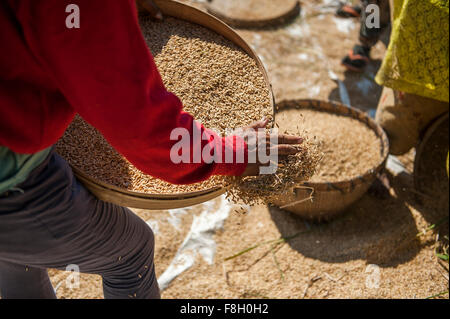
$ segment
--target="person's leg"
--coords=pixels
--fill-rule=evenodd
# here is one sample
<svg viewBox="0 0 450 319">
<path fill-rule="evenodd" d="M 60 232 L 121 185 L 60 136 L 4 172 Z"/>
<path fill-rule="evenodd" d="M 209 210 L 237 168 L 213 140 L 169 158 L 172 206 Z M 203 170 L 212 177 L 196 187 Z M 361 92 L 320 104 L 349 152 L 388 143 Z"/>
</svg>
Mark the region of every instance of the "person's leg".
<svg viewBox="0 0 450 319">
<path fill-rule="evenodd" d="M 26 182 L 18 187 L 24 191 L 0 199 L 0 260 L 42 269 L 51 268 L 65 270 L 68 265 L 74 264 L 78 266 L 81 272 L 98 274 L 103 277 L 105 298 L 160 298 L 153 261 L 154 245 L 154 236 L 149 226 L 128 209 L 98 200 L 78 183 L 67 163 L 57 155 L 49 157 L 49 162 L 33 172 Z M 16 277 L 8 282 L 23 280 Z M 0 274 L 4 269 L 0 264 Z M 19 277 L 20 271 L 15 273 Z"/>
<path fill-rule="evenodd" d="M 0 296 L 4 299 L 55 299 L 56 297 L 55 292 L 52 286 L 46 269 L 40 269 L 12 263 L 4 261 L 0 261 Z"/>
<path fill-rule="evenodd" d="M 82 232 L 86 237 L 68 241 L 67 248 L 74 247 L 77 252 L 70 260 L 71 263 L 79 265 L 81 272 L 101 274 L 103 280 L 104 296 L 109 299 L 124 298 L 155 299 L 161 298 L 155 272 L 154 261 L 154 235 L 151 229 L 144 221 L 127 209 L 100 201 L 92 219 L 94 223 L 88 224 Z M 86 259 L 86 255 L 98 254 L 97 257 Z"/>
<path fill-rule="evenodd" d="M 417 95 L 399 92 L 385 87 L 382 93 L 376 116 L 376 121 L 381 125 L 388 135 L 390 143 L 390 153 L 394 155 L 400 155 L 404 154 L 417 144 L 421 135 L 428 125 L 436 118 L 449 110 L 449 104 L 445 102 L 423 97 Z"/>
<path fill-rule="evenodd" d="M 378 42 L 381 36 L 385 29 L 389 26 L 391 17 L 390 12 L 390 7 L 389 0 L 363 0 L 363 8 L 361 16 L 361 21 L 359 40 L 362 46 L 370 49 Z M 379 19 L 380 21 L 380 27 L 371 27 L 367 22 L 370 13 L 372 12 L 368 9 L 369 5 L 374 5 L 378 6 L 380 15 Z"/>
<path fill-rule="evenodd" d="M 362 3 L 362 10 L 360 24 L 359 44 L 356 44 L 349 53 L 342 61 L 342 65 L 346 67 L 348 70 L 361 73 L 370 61 L 370 52 L 372 48 L 379 40 L 385 29 L 389 26 L 390 20 L 390 7 L 389 0 L 364 0 Z M 367 9 L 369 5 L 376 5 L 379 7 L 380 15 L 380 27 L 370 27 L 367 23 L 368 13 Z"/>
</svg>

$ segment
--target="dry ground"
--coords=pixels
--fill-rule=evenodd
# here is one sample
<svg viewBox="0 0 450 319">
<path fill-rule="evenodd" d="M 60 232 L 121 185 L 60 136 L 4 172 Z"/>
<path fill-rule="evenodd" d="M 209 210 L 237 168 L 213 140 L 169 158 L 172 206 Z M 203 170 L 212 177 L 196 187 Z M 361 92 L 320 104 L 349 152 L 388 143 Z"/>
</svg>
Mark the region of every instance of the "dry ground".
<svg viewBox="0 0 450 319">
<path fill-rule="evenodd" d="M 448 216 L 448 208 L 438 209 L 422 204 L 423 196 L 414 192 L 411 174 L 414 151 L 401 158 L 409 172 L 394 176 L 390 174 L 391 186 L 388 196 L 383 199 L 374 192 L 366 195 L 337 220 L 324 224 L 311 224 L 277 208 L 255 207 L 247 214 L 232 213 L 225 223 L 223 230 L 215 234 L 218 252 L 211 266 L 198 257 L 194 266 L 174 280 L 162 294 L 164 298 L 425 298 L 448 290 L 448 263 L 439 262 L 434 250 L 442 245 L 444 236 L 448 234 L 448 220 L 432 231 L 424 231 L 431 225 Z M 243 30 L 238 31 L 255 49 L 267 67 L 277 100 L 303 98 L 340 100 L 338 86 L 329 76 L 328 69 L 334 71 L 347 87 L 353 106 L 368 111 L 376 108 L 382 89 L 372 81 L 385 51 L 385 45 L 379 42 L 372 53 L 373 62 L 363 74 L 347 73 L 340 65 L 340 61 L 357 39 L 359 24 L 354 20 L 338 20 L 326 5 L 334 1 L 304 0 L 302 4 L 302 16 L 290 25 L 277 29 L 253 31 Z M 168 267 L 190 228 L 194 215 L 199 215 L 201 207 L 196 207 L 188 214 L 178 216 L 181 222 L 178 230 L 169 222 L 170 214 L 166 211 L 135 211 L 145 220 L 158 221 L 158 232 L 156 236 L 156 265 L 158 276 Z M 68 289 L 64 284 L 68 273 L 51 270 L 51 277 L 60 298 L 102 298 L 101 281 L 97 276 L 83 275 L 80 289 Z M 255 244 L 304 232 L 287 242 L 276 245 L 268 244 L 228 261 L 223 260 Z M 197 1 L 196 6 L 203 7 Z"/>
</svg>

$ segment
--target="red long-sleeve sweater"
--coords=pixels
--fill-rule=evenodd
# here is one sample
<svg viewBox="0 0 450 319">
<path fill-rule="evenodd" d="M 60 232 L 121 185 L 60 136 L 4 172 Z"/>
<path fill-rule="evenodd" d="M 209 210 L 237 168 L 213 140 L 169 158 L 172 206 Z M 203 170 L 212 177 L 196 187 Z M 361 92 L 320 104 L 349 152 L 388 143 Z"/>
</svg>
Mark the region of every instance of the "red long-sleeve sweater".
<svg viewBox="0 0 450 319">
<path fill-rule="evenodd" d="M 62 135 L 76 113 L 80 114 L 84 119 L 99 130 L 112 145 L 138 168 L 148 174 L 176 184 L 188 184 L 206 179 L 212 175 L 241 175 L 246 168 L 247 156 L 244 163 L 227 164 L 223 163 L 174 164 L 170 159 L 170 150 L 176 141 L 170 141 L 170 134 L 174 128 L 187 128 L 191 133 L 195 125 L 218 139 L 215 133 L 207 130 L 194 120 L 192 116 L 182 110 L 182 104 L 176 96 L 166 90 L 139 28 L 134 0 L 0 0 L 0 145 L 5 146 L 18 153 L 35 153 L 54 144 Z M 66 7 L 72 3 L 78 5 L 80 12 L 80 28 L 66 28 L 67 15 Z M 223 140 L 223 155 L 229 147 L 235 152 L 242 151 L 247 154 L 246 143 L 241 150 L 237 138 L 229 137 Z M 192 145 L 191 149 L 203 148 L 208 143 L 215 143 L 213 138 L 208 141 L 201 141 L 202 145 Z"/>
</svg>

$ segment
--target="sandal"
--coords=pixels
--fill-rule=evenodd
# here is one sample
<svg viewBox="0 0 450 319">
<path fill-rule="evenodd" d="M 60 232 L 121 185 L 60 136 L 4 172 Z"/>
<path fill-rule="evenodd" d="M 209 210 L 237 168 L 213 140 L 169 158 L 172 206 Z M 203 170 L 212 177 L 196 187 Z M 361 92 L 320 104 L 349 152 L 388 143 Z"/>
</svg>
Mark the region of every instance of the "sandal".
<svg viewBox="0 0 450 319">
<path fill-rule="evenodd" d="M 360 18 L 362 10 L 363 9 L 359 6 L 352 6 L 347 4 L 343 4 L 337 9 L 336 14 L 338 16 L 344 18 Z"/>
<path fill-rule="evenodd" d="M 370 52 L 370 48 L 361 46 L 362 45 L 355 45 L 355 46 L 349 53 L 342 61 L 342 65 L 346 67 L 348 69 L 355 72 L 362 72 L 367 65 L 370 61 L 370 57 L 369 56 Z"/>
</svg>

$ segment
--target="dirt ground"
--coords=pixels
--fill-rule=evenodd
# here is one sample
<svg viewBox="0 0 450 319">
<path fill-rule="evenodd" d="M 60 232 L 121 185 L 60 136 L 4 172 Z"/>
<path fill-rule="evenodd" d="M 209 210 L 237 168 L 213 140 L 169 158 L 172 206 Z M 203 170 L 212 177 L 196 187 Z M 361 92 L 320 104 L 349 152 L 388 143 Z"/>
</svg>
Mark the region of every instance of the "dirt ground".
<svg viewBox="0 0 450 319">
<path fill-rule="evenodd" d="M 192 267 L 173 280 L 162 293 L 163 298 L 424 298 L 448 291 L 448 262 L 441 262 L 434 252 L 448 244 L 448 196 L 446 207 L 437 209 L 433 198 L 414 191 L 412 175 L 414 155 L 413 151 L 400 158 L 407 170 L 399 175 L 389 174 L 390 188 L 385 192 L 377 192 L 373 189 L 339 218 L 326 224 L 315 224 L 302 220 L 287 212 L 273 207 L 253 207 L 247 214 L 232 212 L 226 220 L 223 229 L 213 235 L 217 244 L 215 260 L 211 265 L 198 256 Z M 353 106 L 371 112 L 376 109 L 382 89 L 373 80 L 386 48 L 383 42 L 378 43 L 372 53 L 373 61 L 363 74 L 348 73 L 340 65 L 341 58 L 352 48 L 358 36 L 359 24 L 357 20 L 335 18 L 332 0 L 303 0 L 301 17 L 289 25 L 277 29 L 263 30 L 242 30 L 238 31 L 256 50 L 268 70 L 276 100 L 306 98 L 341 101 L 338 86 L 329 76 L 329 70 L 333 71 L 346 86 Z M 203 206 L 199 205 L 174 217 L 174 212 L 134 210 L 137 214 L 152 225 L 156 235 L 156 267 L 158 277 L 167 269 L 189 231 L 194 217 L 200 214 Z M 69 289 L 65 284 L 68 273 L 50 270 L 51 277 L 59 298 L 102 298 L 101 278 L 93 275 L 81 275 L 80 289 Z M 271 241 L 228 261 L 223 261 L 247 248 Z M 203 9 L 204 1 L 185 1 Z M 427 231 L 430 226 L 443 220 L 439 226 Z M 286 242 L 273 240 L 295 236 Z M 439 298 L 449 298 L 447 293 Z"/>
</svg>

